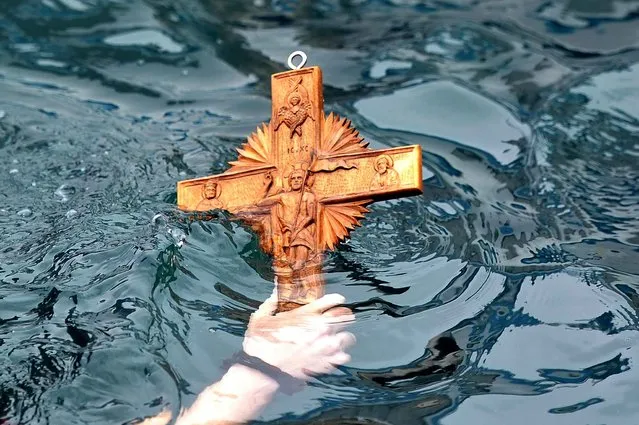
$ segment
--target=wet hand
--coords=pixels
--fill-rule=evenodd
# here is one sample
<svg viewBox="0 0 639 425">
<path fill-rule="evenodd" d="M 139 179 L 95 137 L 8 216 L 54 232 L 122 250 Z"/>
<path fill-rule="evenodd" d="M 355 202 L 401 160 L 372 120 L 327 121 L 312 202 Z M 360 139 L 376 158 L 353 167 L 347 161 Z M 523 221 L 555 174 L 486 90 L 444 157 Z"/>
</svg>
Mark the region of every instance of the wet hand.
<svg viewBox="0 0 639 425">
<path fill-rule="evenodd" d="M 345 302 L 345 298 L 337 294 L 327 295 L 309 304 L 290 311 L 274 314 L 277 307 L 277 296 L 275 292 L 251 317 L 243 345 L 245 353 L 259 358 L 296 378 L 307 380 L 315 375 L 333 372 L 338 365 L 342 365 L 350 361 L 350 356 L 344 351 L 356 341 L 351 333 L 342 331 L 343 328 L 354 321 L 354 316 L 350 309 L 343 307 L 337 307 Z"/>
</svg>

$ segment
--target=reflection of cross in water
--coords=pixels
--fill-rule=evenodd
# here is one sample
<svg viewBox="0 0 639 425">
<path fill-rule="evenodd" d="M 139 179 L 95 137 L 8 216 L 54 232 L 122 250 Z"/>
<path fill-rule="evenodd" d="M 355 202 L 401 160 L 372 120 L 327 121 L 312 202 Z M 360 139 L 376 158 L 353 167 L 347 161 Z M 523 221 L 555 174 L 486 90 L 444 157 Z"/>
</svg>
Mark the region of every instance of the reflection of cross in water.
<svg viewBox="0 0 639 425">
<path fill-rule="evenodd" d="M 231 163 L 231 169 L 219 175 L 178 182 L 178 206 L 185 211 L 197 211 L 197 201 L 201 200 L 201 188 L 204 181 L 213 177 L 221 187 L 221 201 L 225 209 L 250 223 L 260 236 L 261 249 L 274 256 L 274 269 L 277 279 L 281 310 L 309 302 L 323 294 L 321 271 L 322 252 L 334 249 L 339 242 L 344 240 L 367 211 L 365 205 L 377 200 L 414 195 L 422 192 L 421 169 L 421 148 L 417 146 L 378 150 L 367 149 L 367 145 L 348 121 L 331 114 L 324 116 L 321 71 L 317 66 L 272 75 L 272 121 L 252 134 L 239 151 L 239 159 Z M 402 176 L 409 176 L 393 187 L 370 189 L 370 182 L 375 172 L 374 163 L 379 154 L 404 158 Z M 338 169 L 340 182 L 336 185 L 327 179 Z M 345 194 L 336 186 L 357 188 Z M 289 132 L 280 126 L 285 123 Z"/>
</svg>

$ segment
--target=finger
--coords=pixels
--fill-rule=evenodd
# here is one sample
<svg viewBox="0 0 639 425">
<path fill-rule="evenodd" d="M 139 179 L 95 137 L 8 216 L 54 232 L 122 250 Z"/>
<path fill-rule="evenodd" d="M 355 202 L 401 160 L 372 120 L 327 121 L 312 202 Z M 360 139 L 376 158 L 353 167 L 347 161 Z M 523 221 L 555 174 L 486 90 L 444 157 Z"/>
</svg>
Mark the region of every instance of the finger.
<svg viewBox="0 0 639 425">
<path fill-rule="evenodd" d="M 310 325 L 305 324 L 303 325 L 286 326 L 275 330 L 273 334 L 277 340 L 298 345 L 304 345 L 311 344 L 327 335 L 331 334 L 329 327 L 323 324 L 315 325 Z"/>
<path fill-rule="evenodd" d="M 339 366 L 344 365 L 350 362 L 351 360 L 351 356 L 347 353 L 341 352 L 339 352 L 329 357 L 328 362 L 333 365 L 335 366 Z"/>
<path fill-rule="evenodd" d="M 324 336 L 313 341 L 310 350 L 314 355 L 318 355 L 324 357 L 329 356 L 341 351 L 341 343 L 340 339 L 336 336 Z"/>
<path fill-rule="evenodd" d="M 335 370 L 335 366 L 329 362 L 323 359 L 319 359 L 309 367 L 305 369 L 305 373 L 309 376 L 315 376 L 323 374 L 327 374 Z"/>
<path fill-rule="evenodd" d="M 338 366 L 341 366 L 351 361 L 351 357 L 349 354 L 341 352 L 336 353 L 336 354 L 319 359 L 306 371 L 313 375 L 327 374 L 335 371 Z"/>
<path fill-rule="evenodd" d="M 344 314 L 333 315 L 324 313 L 321 317 L 326 323 L 333 324 L 347 324 L 355 321 L 355 317 L 352 313 Z"/>
<path fill-rule="evenodd" d="M 321 316 L 317 316 L 308 319 L 303 323 L 308 323 L 305 328 L 310 331 L 314 331 L 318 336 L 331 336 L 336 334 L 350 323 L 350 321 L 341 321 L 345 319 L 337 318 L 328 318 Z"/>
<path fill-rule="evenodd" d="M 344 316 L 348 316 L 353 314 L 352 310 L 346 307 L 334 307 L 324 312 L 323 315 L 333 317 Z"/>
<path fill-rule="evenodd" d="M 276 311 L 278 302 L 277 287 L 276 285 L 270 297 L 265 300 L 253 314 L 256 317 L 272 316 Z"/>
<path fill-rule="evenodd" d="M 342 295 L 338 294 L 328 294 L 308 304 L 298 308 L 295 310 L 301 314 L 316 313 L 322 313 L 327 310 L 331 308 L 344 303 L 345 299 Z"/>
<path fill-rule="evenodd" d="M 315 341 L 313 345 L 313 349 L 314 351 L 323 355 L 332 355 L 339 352 L 344 352 L 348 348 L 354 344 L 356 340 L 354 335 L 348 332 L 342 332 L 336 335 L 321 338 Z"/>
<path fill-rule="evenodd" d="M 341 349 L 343 351 L 350 347 L 356 343 L 356 338 L 353 333 L 347 332 L 341 332 L 335 336 L 338 340 L 339 342 L 339 346 Z"/>
<path fill-rule="evenodd" d="M 274 331 L 281 327 L 289 327 L 291 334 L 298 334 L 306 339 L 313 340 L 325 336 L 334 336 L 354 321 L 355 317 L 352 315 L 348 316 L 328 317 L 321 315 L 303 315 L 305 316 L 295 318 L 295 322 L 287 319 L 293 319 L 293 317 L 288 318 L 279 325 L 275 325 L 269 330 Z M 277 319 L 277 315 L 273 318 Z"/>
<path fill-rule="evenodd" d="M 328 326 L 331 334 L 335 334 L 341 331 L 347 327 L 355 321 L 355 315 L 348 315 L 333 317 L 329 317 L 322 315 L 319 319 L 324 325 Z"/>
<path fill-rule="evenodd" d="M 312 342 L 310 349 L 313 354 L 324 356 L 330 356 L 339 352 L 343 352 L 355 343 L 355 336 L 347 332 L 343 332 L 336 335 L 321 337 Z"/>
</svg>

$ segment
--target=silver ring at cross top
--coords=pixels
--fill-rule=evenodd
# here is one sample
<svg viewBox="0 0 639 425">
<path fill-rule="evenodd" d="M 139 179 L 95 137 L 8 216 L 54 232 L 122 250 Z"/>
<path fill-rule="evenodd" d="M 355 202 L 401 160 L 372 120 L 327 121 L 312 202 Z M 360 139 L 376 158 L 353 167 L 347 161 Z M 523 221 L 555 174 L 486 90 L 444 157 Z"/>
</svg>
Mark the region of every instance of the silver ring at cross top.
<svg viewBox="0 0 639 425">
<path fill-rule="evenodd" d="M 301 69 L 306 64 L 307 60 L 307 55 L 302 51 L 298 50 L 291 53 L 288 58 L 288 65 L 290 69 L 295 70 Z M 301 60 L 299 64 L 294 66 L 293 59 L 298 56 L 299 56 Z"/>
</svg>

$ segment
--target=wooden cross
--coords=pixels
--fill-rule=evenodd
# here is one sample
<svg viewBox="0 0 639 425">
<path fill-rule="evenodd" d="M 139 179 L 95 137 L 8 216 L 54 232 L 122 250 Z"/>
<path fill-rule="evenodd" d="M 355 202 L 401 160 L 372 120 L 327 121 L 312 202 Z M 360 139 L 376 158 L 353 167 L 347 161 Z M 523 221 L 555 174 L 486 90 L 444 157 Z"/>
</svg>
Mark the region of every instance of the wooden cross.
<svg viewBox="0 0 639 425">
<path fill-rule="evenodd" d="M 324 286 L 321 274 L 322 253 L 334 249 L 364 217 L 367 205 L 375 201 L 419 194 L 423 191 L 422 178 L 421 147 L 417 145 L 389 149 L 371 150 L 349 121 L 334 114 L 324 115 L 321 68 L 313 66 L 272 75 L 272 120 L 255 131 L 238 151 L 238 159 L 230 163 L 231 168 L 222 174 L 182 181 L 177 183 L 177 202 L 180 209 L 191 212 L 224 209 L 248 222 L 259 235 L 262 249 L 273 256 L 273 266 L 277 279 L 280 310 L 287 310 L 309 302 L 323 295 Z"/>
</svg>

